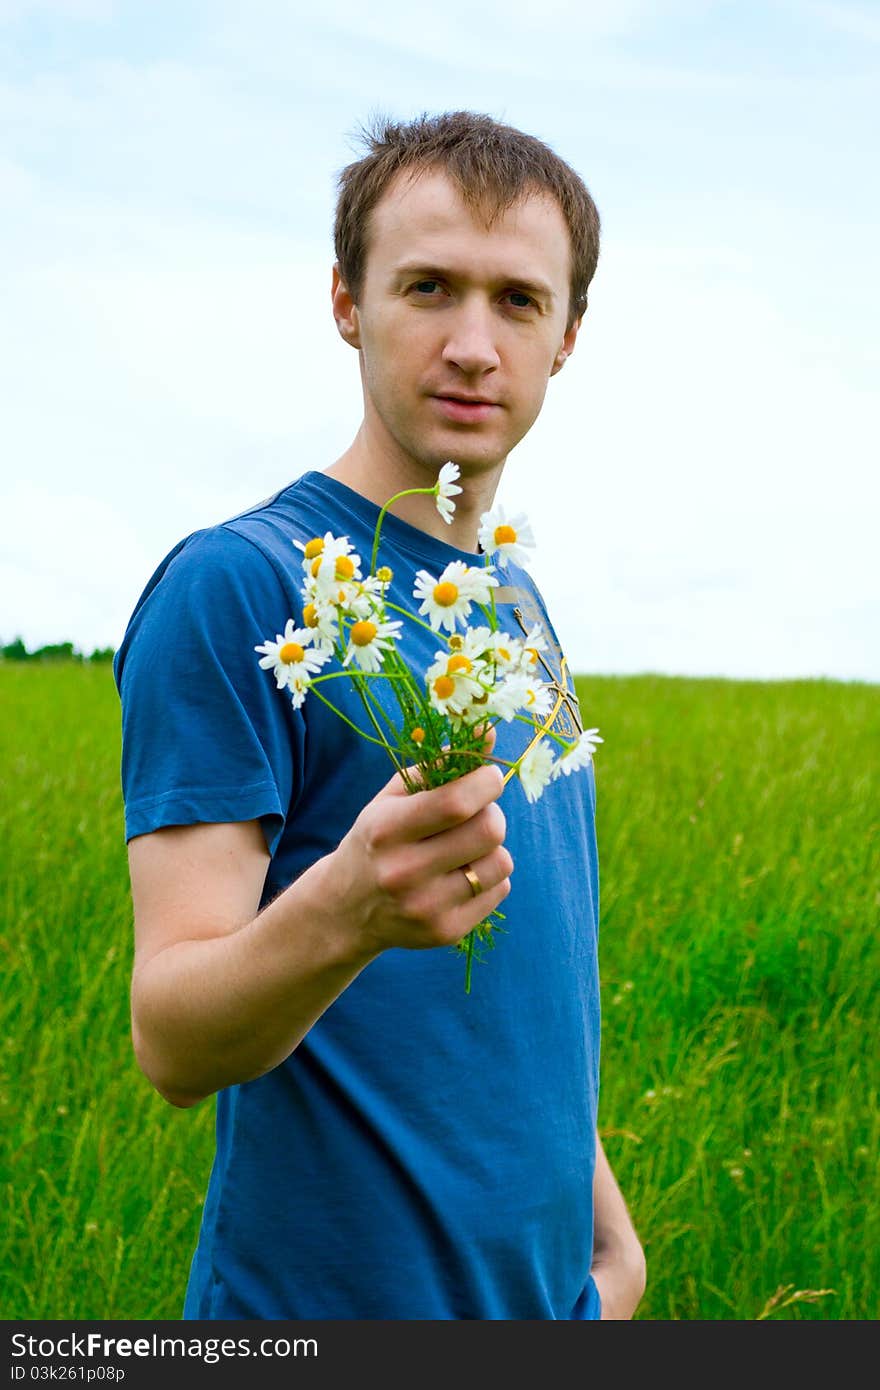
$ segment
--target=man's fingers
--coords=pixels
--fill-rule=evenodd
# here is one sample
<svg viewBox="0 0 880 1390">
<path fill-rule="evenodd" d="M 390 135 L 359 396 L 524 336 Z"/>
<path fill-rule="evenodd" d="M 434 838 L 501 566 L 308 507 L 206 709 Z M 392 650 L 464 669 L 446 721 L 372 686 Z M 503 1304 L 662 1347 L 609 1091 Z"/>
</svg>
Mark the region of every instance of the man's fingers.
<svg viewBox="0 0 880 1390">
<path fill-rule="evenodd" d="M 488 755 L 493 751 L 496 738 L 496 729 L 495 725 L 475 726 L 474 732 L 478 735 L 485 730 L 485 739 L 483 747 L 484 754 Z"/>
<path fill-rule="evenodd" d="M 502 794 L 504 781 L 502 771 L 495 764 L 479 763 L 470 771 L 441 786 L 408 793 L 401 773 L 395 773 L 375 799 L 392 799 L 399 804 L 394 812 L 400 823 L 401 839 L 415 841 L 439 833 L 466 821 Z M 419 786 L 422 780 L 418 766 L 410 766 L 403 771 Z M 494 745 L 495 730 L 491 728 L 484 742 L 484 757 Z"/>
<path fill-rule="evenodd" d="M 500 769 L 493 765 L 483 765 L 443 786 L 405 795 L 400 801 L 395 812 L 401 827 L 401 840 L 417 840 L 439 833 L 468 820 L 485 806 L 499 797 L 503 791 L 504 779 Z"/>
<path fill-rule="evenodd" d="M 422 773 L 418 765 L 408 765 L 401 771 L 396 771 L 377 795 L 411 796 L 406 783 L 421 786 L 423 781 Z M 474 731 L 478 736 L 482 730 L 486 728 L 486 734 L 482 747 L 482 756 L 485 758 L 492 754 L 496 739 L 496 730 L 494 725 L 487 726 L 476 726 Z M 481 765 L 475 757 L 473 761 L 475 771 Z M 449 750 L 449 743 L 444 743 L 443 750 Z"/>
</svg>

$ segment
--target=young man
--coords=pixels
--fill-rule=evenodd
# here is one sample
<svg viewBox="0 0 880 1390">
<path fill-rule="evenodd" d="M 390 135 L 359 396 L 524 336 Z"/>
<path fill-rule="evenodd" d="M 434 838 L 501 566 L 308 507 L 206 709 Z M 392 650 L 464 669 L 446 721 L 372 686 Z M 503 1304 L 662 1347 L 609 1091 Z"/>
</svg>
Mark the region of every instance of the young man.
<svg viewBox="0 0 880 1390">
<path fill-rule="evenodd" d="M 536 807 L 489 762 L 444 787 L 408 794 L 383 752 L 314 698 L 297 707 L 259 665 L 253 648 L 291 619 L 304 627 L 302 548 L 331 530 L 367 558 L 380 507 L 403 488 L 433 486 L 445 461 L 458 463 L 462 489 L 449 525 L 426 496 L 405 498 L 384 518 L 380 555 L 405 603 L 420 568 L 436 576 L 454 558 L 478 566 L 480 516 L 491 508 L 507 456 L 538 417 L 547 384 L 574 349 L 598 255 L 599 215 L 579 177 L 540 141 L 485 117 L 461 112 L 376 128 L 366 156 L 341 174 L 331 301 L 340 336 L 359 354 L 365 417 L 351 447 L 326 471 L 311 470 L 253 511 L 187 538 L 163 562 L 138 604 L 114 665 L 123 705 L 123 773 L 136 937 L 132 990 L 133 1042 L 140 1067 L 167 1101 L 183 1108 L 217 1093 L 217 1149 L 187 1291 L 184 1318 L 539 1319 L 631 1318 L 644 1289 L 644 1255 L 596 1134 L 599 1053 L 598 892 L 593 769 L 556 780 Z M 495 595 L 500 627 L 518 636 L 538 620 L 562 691 L 559 731 L 575 732 L 578 706 L 538 590 L 526 571 L 511 562 Z M 461 956 L 449 948 L 504 901 L 505 930 L 465 994 Z M 425 672 L 443 641 L 405 621 L 400 647 L 414 672 Z M 525 746 L 525 726 L 510 720 L 488 734 L 486 754 L 513 761 Z M 366 721 L 348 682 L 333 682 L 334 703 L 359 727 Z"/>
</svg>

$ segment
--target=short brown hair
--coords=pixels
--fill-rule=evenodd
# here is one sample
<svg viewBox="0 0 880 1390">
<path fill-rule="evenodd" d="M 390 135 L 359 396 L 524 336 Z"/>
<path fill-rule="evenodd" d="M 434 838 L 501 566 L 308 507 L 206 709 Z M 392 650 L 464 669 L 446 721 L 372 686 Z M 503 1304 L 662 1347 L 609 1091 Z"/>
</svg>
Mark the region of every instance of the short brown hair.
<svg viewBox="0 0 880 1390">
<path fill-rule="evenodd" d="M 467 206 L 481 214 L 487 225 L 531 193 L 548 193 L 557 200 L 569 229 L 572 255 L 569 326 L 586 311 L 588 287 L 595 273 L 599 252 L 600 217 L 593 199 L 578 174 L 542 141 L 480 113 L 457 111 L 431 116 L 425 114 L 405 124 L 380 116 L 359 133 L 369 153 L 340 172 L 334 231 L 335 253 L 341 276 L 356 303 L 363 288 L 368 247 L 369 215 L 398 171 L 440 167 L 457 185 Z"/>
</svg>

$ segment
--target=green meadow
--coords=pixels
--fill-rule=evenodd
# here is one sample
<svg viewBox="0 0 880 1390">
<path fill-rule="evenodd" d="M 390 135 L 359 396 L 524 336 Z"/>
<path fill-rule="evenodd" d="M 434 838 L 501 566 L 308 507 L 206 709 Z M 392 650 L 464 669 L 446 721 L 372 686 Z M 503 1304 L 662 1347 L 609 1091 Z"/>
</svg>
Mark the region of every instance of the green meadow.
<svg viewBox="0 0 880 1390">
<path fill-rule="evenodd" d="M 877 1202 L 880 979 L 880 686 L 822 681 L 766 683 L 650 676 L 586 677 L 577 682 L 584 716 L 606 739 L 596 758 L 600 863 L 603 1036 L 600 1131 L 648 1254 L 648 1289 L 638 1317 L 649 1319 L 874 1319 L 880 1316 L 880 1206 Z M 0 949 L 0 1319 L 179 1319 L 213 1148 L 214 1102 L 176 1111 L 155 1094 L 133 1061 L 128 1012 L 132 928 L 119 780 L 119 710 L 109 666 L 0 664 L 2 768 L 0 827 L 4 872 Z"/>
</svg>

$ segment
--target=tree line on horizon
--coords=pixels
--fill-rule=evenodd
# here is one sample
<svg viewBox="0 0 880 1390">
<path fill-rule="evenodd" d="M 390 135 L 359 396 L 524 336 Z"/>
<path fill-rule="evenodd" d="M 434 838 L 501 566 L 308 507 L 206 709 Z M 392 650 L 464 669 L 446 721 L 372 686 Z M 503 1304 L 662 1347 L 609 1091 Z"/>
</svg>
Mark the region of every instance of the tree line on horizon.
<svg viewBox="0 0 880 1390">
<path fill-rule="evenodd" d="M 115 654 L 115 647 L 94 648 L 89 655 L 75 647 L 72 642 L 66 642 L 46 645 L 29 650 L 20 636 L 9 643 L 0 646 L 0 660 L 17 662 L 40 661 L 71 661 L 83 663 L 104 663 L 111 662 Z"/>
</svg>

